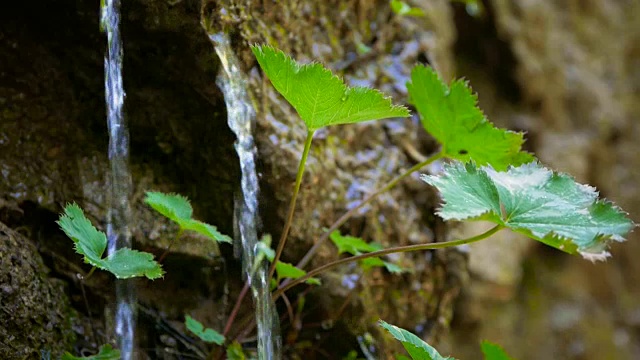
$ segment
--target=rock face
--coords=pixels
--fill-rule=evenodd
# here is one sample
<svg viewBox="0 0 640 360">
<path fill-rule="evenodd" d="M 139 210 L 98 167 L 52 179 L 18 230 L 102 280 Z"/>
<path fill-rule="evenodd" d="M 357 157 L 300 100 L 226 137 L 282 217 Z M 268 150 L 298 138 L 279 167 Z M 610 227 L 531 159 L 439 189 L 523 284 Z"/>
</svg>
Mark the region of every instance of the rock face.
<svg viewBox="0 0 640 360">
<path fill-rule="evenodd" d="M 48 271 L 31 241 L 21 234 L 12 230 L 0 221 L 0 304 L 2 312 L 0 319 L 0 337 L 2 341 L 0 348 L 0 356 L 4 359 L 25 359 L 37 358 L 49 354 L 54 358 L 58 358 L 73 345 L 74 338 L 71 326 L 72 311 L 64 286 L 64 282 L 58 279 L 52 279 L 47 276 Z"/>
</svg>

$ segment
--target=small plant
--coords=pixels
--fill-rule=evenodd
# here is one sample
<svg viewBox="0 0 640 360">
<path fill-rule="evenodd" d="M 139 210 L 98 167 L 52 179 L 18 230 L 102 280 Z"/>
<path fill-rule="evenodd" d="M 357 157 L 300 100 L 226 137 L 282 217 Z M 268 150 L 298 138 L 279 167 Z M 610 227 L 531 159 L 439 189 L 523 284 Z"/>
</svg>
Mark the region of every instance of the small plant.
<svg viewBox="0 0 640 360">
<path fill-rule="evenodd" d="M 452 357 L 444 357 L 434 348 L 414 334 L 406 330 L 379 320 L 379 325 L 389 332 L 394 338 L 400 341 L 407 352 L 413 360 L 457 360 Z M 484 340 L 481 344 L 481 349 L 484 355 L 484 360 L 512 360 L 500 346 Z M 395 358 L 399 360 L 407 359 L 407 357 L 399 354 Z"/>
<path fill-rule="evenodd" d="M 605 200 L 600 200 L 594 188 L 576 183 L 570 176 L 547 169 L 537 162 L 532 154 L 521 150 L 525 135 L 494 127 L 477 106 L 477 99 L 465 81 L 457 80 L 448 85 L 441 80 L 434 69 L 420 65 L 414 68 L 407 86 L 411 102 L 419 112 L 423 127 L 441 144 L 439 151 L 395 177 L 381 188 L 373 191 L 321 233 L 305 256 L 295 265 L 279 261 L 287 240 L 307 159 L 315 131 L 326 126 L 350 124 L 393 117 L 408 117 L 410 112 L 404 107 L 395 105 L 378 90 L 348 86 L 320 64 L 299 64 L 282 52 L 270 46 L 253 46 L 252 50 L 260 66 L 275 88 L 295 109 L 306 127 L 307 133 L 284 226 L 275 252 L 271 247 L 271 236 L 265 235 L 259 243 L 254 270 L 264 259 L 271 262 L 269 273 L 274 300 L 283 296 L 292 321 L 304 306 L 304 297 L 297 303 L 297 314 L 284 292 L 299 284 L 322 285 L 317 275 L 342 264 L 356 262 L 365 271 L 373 267 L 383 267 L 393 274 L 411 270 L 382 259 L 387 254 L 438 249 L 472 243 L 485 239 L 503 229 L 508 229 L 571 254 L 580 254 L 590 261 L 603 260 L 609 256 L 607 249 L 611 242 L 624 241 L 624 236 L 635 226 L 622 210 Z M 439 159 L 449 160 L 440 174 L 422 176 L 422 180 L 439 190 L 444 203 L 436 213 L 445 220 L 466 221 L 492 221 L 496 227 L 473 237 L 448 241 L 386 248 L 353 236 L 339 234 L 338 229 L 358 210 L 381 194 L 391 189 L 411 174 Z M 58 223 L 75 244 L 77 250 L 92 266 L 112 272 L 118 278 L 145 276 L 153 280 L 163 275 L 162 269 L 150 254 L 130 249 L 121 249 L 105 258 L 106 236 L 91 225 L 77 205 L 67 205 Z M 176 236 L 160 258 L 160 263 L 174 242 L 186 231 L 197 232 L 216 242 L 231 242 L 231 238 L 218 232 L 215 227 L 192 218 L 193 210 L 188 200 L 180 195 L 148 192 L 144 202 L 180 226 Z M 185 326 L 202 340 L 226 348 L 227 359 L 246 359 L 239 337 L 228 334 L 247 289 L 247 284 L 238 298 L 222 335 L 187 315 Z M 380 325 L 401 341 L 412 359 L 445 360 L 435 349 L 410 332 L 381 321 Z M 330 238 L 339 253 L 350 255 L 308 271 L 304 269 L 316 252 Z M 506 360 L 510 359 L 499 346 L 485 342 L 481 347 L 486 360 Z M 391 1 L 397 13 L 411 14 L 402 1 Z M 240 333 L 249 333 L 253 325 L 249 324 Z M 396 359 L 408 359 L 403 354 Z M 103 347 L 100 352 L 113 350 Z"/>
<path fill-rule="evenodd" d="M 122 279 L 141 276 L 145 276 L 150 279 L 157 279 L 163 275 L 163 271 L 160 265 L 154 261 L 152 254 L 126 248 L 122 248 L 111 254 L 104 259 L 103 256 L 107 246 L 107 240 L 106 235 L 102 232 L 97 230 L 85 216 L 83 212 L 78 205 L 74 203 L 66 206 L 64 213 L 57 222 L 66 235 L 74 241 L 76 252 L 84 256 L 84 261 L 93 266 L 88 276 L 97 268 L 108 271 L 115 275 L 117 278 Z"/>
<path fill-rule="evenodd" d="M 105 344 L 100 347 L 98 354 L 92 356 L 82 357 L 76 357 L 67 352 L 62 356 L 61 360 L 120 360 L 120 351 L 114 348 L 109 344 Z"/>
</svg>

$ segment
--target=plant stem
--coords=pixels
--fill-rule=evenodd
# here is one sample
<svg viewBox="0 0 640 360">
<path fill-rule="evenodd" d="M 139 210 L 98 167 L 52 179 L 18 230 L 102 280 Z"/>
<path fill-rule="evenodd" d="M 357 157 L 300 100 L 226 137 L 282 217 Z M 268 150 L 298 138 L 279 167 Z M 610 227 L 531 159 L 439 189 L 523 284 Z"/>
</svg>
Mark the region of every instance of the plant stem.
<svg viewBox="0 0 640 360">
<path fill-rule="evenodd" d="M 92 275 L 95 272 L 96 268 L 97 267 L 93 266 L 88 273 L 83 279 L 83 281 L 85 281 L 89 279 Z"/>
<path fill-rule="evenodd" d="M 224 329 L 223 334 L 226 337 L 239 311 L 242 301 L 246 295 L 249 289 L 249 283 L 245 281 L 245 284 L 237 299 L 233 309 L 228 319 Z"/>
<path fill-rule="evenodd" d="M 305 141 L 303 153 L 299 165 L 295 183 L 293 195 L 290 204 L 288 215 L 279 241 L 276 253 L 269 270 L 269 281 L 273 276 L 276 265 L 283 251 L 292 222 L 297 198 L 305 168 L 306 162 L 312 142 L 314 131 L 308 131 L 306 140 Z"/>
<path fill-rule="evenodd" d="M 308 272 L 307 274 L 288 283 L 283 285 L 274 292 L 273 296 L 274 300 L 286 291 L 294 286 L 304 282 L 310 278 L 339 265 L 369 258 L 382 256 L 394 253 L 439 249 L 467 244 L 482 240 L 494 234 L 503 228 L 503 225 L 498 225 L 483 233 L 469 238 L 456 240 L 445 242 L 423 244 L 394 247 L 364 254 L 341 259 L 328 263 Z"/>
<path fill-rule="evenodd" d="M 172 246 L 182 235 L 184 231 L 184 229 L 180 228 L 176 235 L 177 236 L 173 239 L 165 250 L 164 252 L 158 260 L 158 263 L 161 263 L 167 255 L 169 252 Z"/>
<path fill-rule="evenodd" d="M 399 175 L 390 181 L 383 187 L 371 194 L 361 201 L 359 205 L 351 209 L 341 216 L 338 220 L 334 222 L 328 230 L 324 232 L 322 236 L 317 239 L 314 244 L 296 266 L 301 269 L 305 267 L 322 244 L 329 238 L 330 234 L 341 226 L 349 219 L 360 209 L 365 205 L 369 203 L 379 195 L 391 189 L 407 176 L 429 164 L 443 157 L 442 153 L 438 152 L 425 160 L 415 165 L 403 173 Z"/>
</svg>

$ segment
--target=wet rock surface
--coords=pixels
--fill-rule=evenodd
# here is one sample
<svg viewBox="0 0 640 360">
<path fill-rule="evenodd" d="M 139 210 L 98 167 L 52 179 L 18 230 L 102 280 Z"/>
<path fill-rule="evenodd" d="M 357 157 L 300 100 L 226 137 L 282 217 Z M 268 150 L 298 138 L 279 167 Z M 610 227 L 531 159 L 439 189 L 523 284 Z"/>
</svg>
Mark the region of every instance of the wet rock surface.
<svg viewBox="0 0 640 360">
<path fill-rule="evenodd" d="M 49 277 L 47 269 L 37 251 L 36 247 L 27 237 L 7 227 L 4 223 L 0 222 L 0 312 L 0 336 L 1 340 L 0 355 L 3 359 L 31 359 L 50 354 L 53 358 L 57 358 L 73 345 L 75 338 L 72 329 L 72 319 L 75 315 L 72 309 L 62 280 Z"/>
</svg>

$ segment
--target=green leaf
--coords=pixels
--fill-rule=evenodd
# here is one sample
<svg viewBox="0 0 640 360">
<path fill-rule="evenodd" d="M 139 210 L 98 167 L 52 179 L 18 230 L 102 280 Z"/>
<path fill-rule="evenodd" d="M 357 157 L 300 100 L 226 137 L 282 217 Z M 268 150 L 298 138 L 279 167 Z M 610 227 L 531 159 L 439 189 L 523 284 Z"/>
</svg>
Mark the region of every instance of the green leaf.
<svg viewBox="0 0 640 360">
<path fill-rule="evenodd" d="M 579 253 L 589 260 L 604 260 L 609 254 L 605 251 L 611 241 L 625 241 L 624 236 L 635 226 L 623 211 L 606 200 L 598 200 L 598 194 L 593 187 L 577 183 L 568 175 L 554 172 L 545 168 L 536 162 L 510 168 L 505 172 L 498 172 L 489 166 L 485 167 L 478 167 L 472 162 L 465 164 L 456 162 L 445 166 L 444 172 L 438 176 L 423 176 L 423 180 L 436 187 L 440 192 L 445 204 L 437 212 L 444 220 L 487 220 L 569 253 Z"/>
<path fill-rule="evenodd" d="M 105 258 L 103 257 L 107 244 L 106 235 L 102 232 L 97 230 L 85 216 L 80 207 L 74 203 L 66 206 L 63 214 L 57 222 L 64 232 L 69 237 L 74 241 L 76 252 L 84 256 L 84 261 L 89 264 L 103 270 L 109 271 L 118 278 L 122 279 L 141 276 L 145 276 L 150 279 L 155 279 L 161 277 L 163 273 L 161 266 L 153 259 L 153 255 L 148 253 L 134 250 L 127 248 L 122 248 Z"/>
<path fill-rule="evenodd" d="M 245 360 L 248 358 L 247 357 L 244 352 L 240 343 L 236 341 L 235 341 L 227 347 L 226 354 L 228 360 Z"/>
<path fill-rule="evenodd" d="M 186 197 L 176 194 L 167 194 L 159 192 L 148 191 L 144 200 L 150 206 L 164 216 L 177 223 L 182 230 L 188 230 L 193 231 L 205 236 L 214 241 L 231 243 L 232 239 L 230 237 L 220 233 L 215 226 L 193 219 L 192 220 L 193 209 L 189 201 Z"/>
<path fill-rule="evenodd" d="M 299 278 L 307 274 L 307 272 L 289 263 L 278 261 L 275 270 L 279 280 L 288 278 L 293 279 Z M 262 240 L 257 244 L 258 256 L 256 256 L 256 260 L 261 261 L 265 257 L 271 262 L 275 257 L 275 251 L 270 248 L 271 239 L 271 235 L 264 235 Z M 321 285 L 321 281 L 317 278 L 311 278 L 306 281 L 307 284 L 316 285 Z M 256 267 L 260 262 L 256 262 L 254 265 L 254 272 Z"/>
<path fill-rule="evenodd" d="M 383 248 L 378 244 L 365 242 L 363 239 L 357 237 L 341 235 L 339 231 L 336 230 L 330 234 L 330 238 L 334 244 L 338 247 L 338 254 L 347 253 L 353 255 L 358 255 L 365 253 L 381 250 Z M 373 267 L 385 267 L 389 272 L 398 274 L 406 271 L 401 267 L 392 263 L 384 261 L 377 257 L 375 258 L 370 258 L 364 259 L 359 262 L 362 267 L 365 271 Z"/>
<path fill-rule="evenodd" d="M 148 191 L 144 200 L 144 202 L 163 215 L 173 221 L 178 222 L 185 219 L 191 219 L 193 212 L 192 206 L 186 197 L 176 194 L 164 194 L 166 193 Z"/>
<path fill-rule="evenodd" d="M 360 87 L 347 87 L 342 80 L 318 63 L 302 65 L 296 62 L 289 56 L 270 46 L 252 46 L 252 50 L 260 66 L 275 88 L 296 110 L 310 132 L 326 126 L 361 122 L 393 117 L 409 117 L 409 112 L 405 107 L 393 105 L 390 98 L 375 89 Z"/>
<path fill-rule="evenodd" d="M 482 351 L 484 355 L 484 360 L 514 360 L 508 356 L 506 352 L 499 345 L 486 341 L 482 341 L 481 344 Z"/>
<path fill-rule="evenodd" d="M 406 2 L 398 0 L 391 0 L 390 5 L 393 12 L 401 16 L 410 16 L 421 17 L 425 16 L 425 15 L 422 9 L 409 6 Z"/>
<path fill-rule="evenodd" d="M 204 328 L 203 324 L 186 314 L 185 319 L 185 324 L 188 330 L 195 334 L 202 340 L 208 343 L 214 343 L 218 345 L 222 345 L 225 341 L 225 337 L 221 334 L 214 330 L 209 328 Z"/>
<path fill-rule="evenodd" d="M 530 162 L 534 159 L 531 154 L 521 151 L 521 147 L 524 141 L 523 134 L 495 128 L 492 123 L 488 121 L 482 112 L 477 106 L 477 98 L 464 80 L 455 80 L 449 88 L 438 76 L 434 69 L 419 65 L 412 70 L 411 81 L 407 85 L 411 100 L 418 110 L 424 127 L 436 140 L 442 144 L 442 154 L 448 158 L 464 161 L 472 159 L 478 164 L 483 165 L 489 164 L 498 170 L 505 170 L 510 164 L 515 166 Z"/>
<path fill-rule="evenodd" d="M 381 247 L 366 242 L 362 239 L 358 237 L 348 236 L 341 235 L 339 231 L 336 230 L 330 234 L 330 238 L 335 245 L 338 249 L 338 254 L 347 253 L 354 255 L 358 255 L 362 253 L 373 252 L 381 249 Z"/>
<path fill-rule="evenodd" d="M 76 252 L 84 256 L 84 261 L 94 266 L 100 267 L 102 263 L 101 259 L 107 245 L 107 240 L 106 235 L 102 232 L 97 230 L 85 216 L 82 210 L 76 203 L 66 205 L 63 214 L 57 222 L 58 224 L 68 237 L 72 239 L 75 245 Z"/>
<path fill-rule="evenodd" d="M 187 219 L 181 220 L 178 223 L 181 228 L 185 230 L 190 230 L 201 234 L 205 236 L 214 241 L 232 243 L 232 239 L 228 236 L 218 232 L 216 227 L 206 223 L 193 219 Z"/>
<path fill-rule="evenodd" d="M 152 254 L 135 250 L 128 248 L 122 248 L 108 256 L 105 262 L 106 270 L 110 271 L 118 278 L 123 279 L 140 276 L 145 276 L 152 280 L 162 277 L 164 273 L 162 269 L 157 262 L 153 260 L 155 258 Z"/>
<path fill-rule="evenodd" d="M 61 360 L 120 360 L 120 351 L 112 348 L 111 344 L 105 344 L 100 347 L 98 354 L 92 356 L 82 357 L 77 357 L 72 355 L 68 352 L 62 355 Z"/>
<path fill-rule="evenodd" d="M 379 320 L 379 325 L 388 331 L 393 337 L 402 342 L 403 346 L 414 360 L 455 360 L 454 358 L 441 356 L 437 351 L 437 350 L 429 345 L 417 336 L 406 330 L 387 323 L 382 320 Z"/>
</svg>

